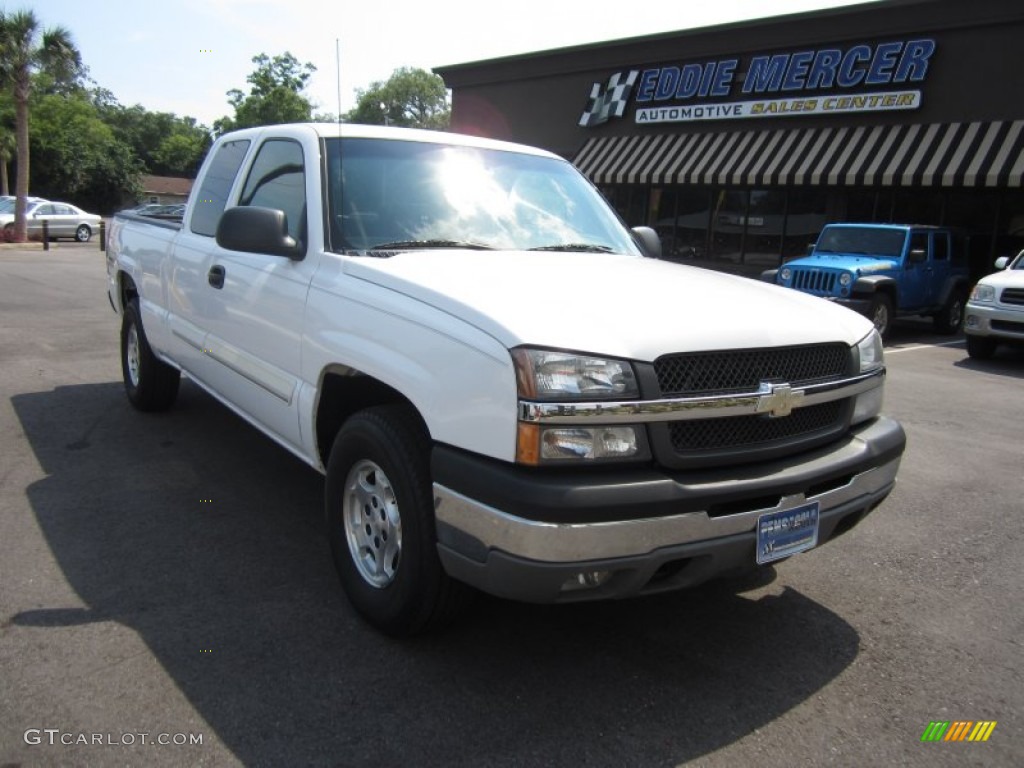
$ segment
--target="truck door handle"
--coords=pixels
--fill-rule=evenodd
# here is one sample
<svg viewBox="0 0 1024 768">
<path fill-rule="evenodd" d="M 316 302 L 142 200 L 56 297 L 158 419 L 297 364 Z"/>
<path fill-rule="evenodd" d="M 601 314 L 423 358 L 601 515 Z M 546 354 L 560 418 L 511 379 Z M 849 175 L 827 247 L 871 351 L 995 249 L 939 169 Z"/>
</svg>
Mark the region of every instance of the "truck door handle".
<svg viewBox="0 0 1024 768">
<path fill-rule="evenodd" d="M 209 270 L 208 277 L 208 281 L 211 286 L 217 289 L 223 288 L 225 276 L 225 270 L 223 266 L 215 265 Z"/>
</svg>

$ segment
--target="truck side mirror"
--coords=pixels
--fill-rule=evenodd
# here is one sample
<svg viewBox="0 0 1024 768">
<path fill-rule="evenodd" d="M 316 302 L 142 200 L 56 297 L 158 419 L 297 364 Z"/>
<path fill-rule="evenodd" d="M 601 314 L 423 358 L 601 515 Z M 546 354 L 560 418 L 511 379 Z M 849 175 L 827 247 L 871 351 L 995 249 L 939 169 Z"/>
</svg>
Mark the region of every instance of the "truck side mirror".
<svg viewBox="0 0 1024 768">
<path fill-rule="evenodd" d="M 1009 258 L 1004 256 L 1000 257 L 996 260 L 994 265 L 997 270 L 1004 270 L 1009 262 Z"/>
<path fill-rule="evenodd" d="M 658 259 L 662 258 L 662 244 L 659 236 L 655 230 L 649 227 L 644 226 L 634 227 L 631 231 L 635 240 L 648 257 Z"/>
<path fill-rule="evenodd" d="M 909 251 L 909 263 L 924 263 L 927 259 L 927 253 L 925 249 L 916 248 Z"/>
<path fill-rule="evenodd" d="M 816 242 L 811 242 L 813 243 L 809 243 L 806 247 L 806 254 L 808 255 L 812 255 L 816 246 Z"/>
<path fill-rule="evenodd" d="M 287 216 L 282 210 L 253 206 L 239 206 L 225 210 L 218 224 L 216 235 L 216 243 L 225 249 L 246 252 L 282 256 L 294 260 L 301 260 L 304 255 L 304 249 L 288 232 Z"/>
</svg>

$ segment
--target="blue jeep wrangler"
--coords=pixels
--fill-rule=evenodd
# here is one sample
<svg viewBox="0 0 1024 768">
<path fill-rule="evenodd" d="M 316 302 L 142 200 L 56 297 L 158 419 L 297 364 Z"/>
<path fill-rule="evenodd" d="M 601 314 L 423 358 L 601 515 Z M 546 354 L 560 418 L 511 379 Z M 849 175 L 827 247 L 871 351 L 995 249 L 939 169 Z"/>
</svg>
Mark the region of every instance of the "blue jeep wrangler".
<svg viewBox="0 0 1024 768">
<path fill-rule="evenodd" d="M 761 275 L 764 280 L 822 297 L 855 310 L 871 319 L 882 336 L 886 335 L 895 316 L 924 315 L 933 317 L 935 331 L 952 335 L 960 329 L 970 285 L 965 238 L 954 229 L 928 226 L 879 224 L 829 224 L 824 227 L 808 256 L 788 262 Z"/>
</svg>

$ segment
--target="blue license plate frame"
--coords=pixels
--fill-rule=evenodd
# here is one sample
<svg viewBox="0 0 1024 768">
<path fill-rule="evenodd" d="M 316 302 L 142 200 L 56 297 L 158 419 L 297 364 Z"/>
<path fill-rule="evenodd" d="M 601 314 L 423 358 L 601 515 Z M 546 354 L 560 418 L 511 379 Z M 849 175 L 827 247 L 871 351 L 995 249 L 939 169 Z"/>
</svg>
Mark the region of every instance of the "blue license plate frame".
<svg viewBox="0 0 1024 768">
<path fill-rule="evenodd" d="M 756 560 L 759 565 L 770 563 L 813 548 L 817 545 L 820 519 L 820 502 L 811 502 L 792 508 L 763 514 L 758 517 L 756 532 Z"/>
</svg>

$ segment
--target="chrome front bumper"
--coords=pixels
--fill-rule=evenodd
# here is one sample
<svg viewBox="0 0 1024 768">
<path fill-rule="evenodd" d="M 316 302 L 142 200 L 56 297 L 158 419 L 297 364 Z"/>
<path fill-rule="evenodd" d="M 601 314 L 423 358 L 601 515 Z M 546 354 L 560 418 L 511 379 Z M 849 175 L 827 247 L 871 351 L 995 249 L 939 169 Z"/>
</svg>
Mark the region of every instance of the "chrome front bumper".
<svg viewBox="0 0 1024 768">
<path fill-rule="evenodd" d="M 996 304 L 980 304 L 968 302 L 965 312 L 964 332 L 969 335 L 992 337 L 1010 340 L 1024 340 L 1024 308 L 1010 308 Z M 993 322 L 1003 323 L 1003 327 L 993 328 Z"/>
<path fill-rule="evenodd" d="M 452 487 L 457 476 L 450 471 L 435 472 L 434 497 L 439 553 L 449 574 L 491 593 L 538 603 L 620 596 L 688 586 L 728 572 L 753 566 L 758 516 L 813 501 L 820 503 L 820 543 L 850 528 L 887 496 L 894 486 L 906 437 L 897 422 L 880 418 L 838 446 L 827 446 L 803 458 L 731 473 L 729 481 L 721 471 L 691 475 L 619 477 L 596 483 L 592 488 L 557 488 L 550 496 L 565 503 L 561 520 L 531 519 L 523 506 L 524 486 L 509 485 L 508 506 L 500 503 L 501 490 L 485 501 Z M 576 575 L 598 570 L 618 574 L 596 589 L 564 591 L 562 586 Z M 571 517 L 608 517 L 595 506 L 598 500 L 609 500 L 614 510 L 632 510 L 629 518 L 573 522 Z M 678 565 L 674 578 L 651 581 L 668 564 Z M 485 477 L 490 489 L 503 481 Z M 686 511 L 661 514 L 674 506 Z"/>
</svg>

